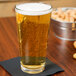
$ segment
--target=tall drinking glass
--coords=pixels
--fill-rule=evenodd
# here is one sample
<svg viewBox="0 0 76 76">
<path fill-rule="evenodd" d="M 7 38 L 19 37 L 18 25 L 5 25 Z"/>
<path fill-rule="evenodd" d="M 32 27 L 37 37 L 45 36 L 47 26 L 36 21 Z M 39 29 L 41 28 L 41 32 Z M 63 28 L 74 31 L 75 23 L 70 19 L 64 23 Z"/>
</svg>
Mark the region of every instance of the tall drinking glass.
<svg viewBox="0 0 76 76">
<path fill-rule="evenodd" d="M 16 17 L 18 30 L 19 46 L 21 60 L 20 60 L 22 72 L 23 71 L 27 73 L 34 74 L 42 72 L 44 70 L 46 61 L 45 62 L 46 56 L 47 43 L 48 37 L 48 32 L 50 23 L 51 11 L 51 6 L 43 3 L 23 3 L 25 4 L 20 4 L 16 5 L 15 11 L 16 9 Z"/>
</svg>

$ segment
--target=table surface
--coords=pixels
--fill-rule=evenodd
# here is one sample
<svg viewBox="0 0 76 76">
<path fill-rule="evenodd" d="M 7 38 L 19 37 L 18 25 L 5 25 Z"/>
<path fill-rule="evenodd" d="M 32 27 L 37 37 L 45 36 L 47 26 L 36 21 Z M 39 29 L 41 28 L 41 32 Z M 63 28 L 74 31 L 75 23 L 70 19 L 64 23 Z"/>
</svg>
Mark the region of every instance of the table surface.
<svg viewBox="0 0 76 76">
<path fill-rule="evenodd" d="M 52 76 L 76 76 L 76 60 L 73 59 L 72 56 L 76 51 L 76 50 L 73 45 L 73 41 L 59 40 L 61 39 L 56 38 L 51 30 L 53 29 L 50 28 L 49 38 L 48 40 L 47 57 L 52 61 L 61 67 L 66 71 L 58 73 L 57 73 Z M 7 59 L 13 58 L 19 56 L 18 42 L 17 35 L 17 29 L 15 17 L 9 17 L 7 18 L 0 18 L 0 61 L 9 60 Z M 0 66 L 0 76 L 11 76 L 11 75 Z"/>
</svg>

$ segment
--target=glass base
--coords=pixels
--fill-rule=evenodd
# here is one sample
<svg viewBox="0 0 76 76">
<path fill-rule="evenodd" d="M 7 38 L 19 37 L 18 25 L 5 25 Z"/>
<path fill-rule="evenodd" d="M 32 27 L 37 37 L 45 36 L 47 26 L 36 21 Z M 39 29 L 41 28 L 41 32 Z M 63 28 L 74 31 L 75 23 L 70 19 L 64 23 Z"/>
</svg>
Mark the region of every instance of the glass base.
<svg viewBox="0 0 76 76">
<path fill-rule="evenodd" d="M 56 37 L 62 40 L 74 41 L 76 40 L 76 39 L 69 39 L 60 37 L 55 34 Z"/>
<path fill-rule="evenodd" d="M 33 66 L 31 66 L 28 65 L 28 67 L 23 67 L 25 66 L 21 65 L 21 70 L 26 73 L 33 74 L 37 74 L 43 72 L 44 70 L 45 65 L 41 66 L 43 67 L 35 68 L 36 66 L 31 65 Z"/>
</svg>

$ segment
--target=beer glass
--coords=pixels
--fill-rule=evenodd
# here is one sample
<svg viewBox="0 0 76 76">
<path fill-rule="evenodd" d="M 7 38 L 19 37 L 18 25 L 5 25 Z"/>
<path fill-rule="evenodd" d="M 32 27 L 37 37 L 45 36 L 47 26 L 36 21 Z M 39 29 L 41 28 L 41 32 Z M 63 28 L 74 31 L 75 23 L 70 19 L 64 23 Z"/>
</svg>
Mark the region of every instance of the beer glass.
<svg viewBox="0 0 76 76">
<path fill-rule="evenodd" d="M 16 9 L 15 7 L 16 12 L 16 16 L 17 24 L 18 32 L 19 44 L 20 56 L 21 60 L 20 61 L 21 65 L 21 69 L 22 71 L 27 73 L 34 74 L 42 72 L 44 70 L 46 61 L 46 52 L 47 48 L 48 32 L 50 23 L 51 11 L 51 6 L 43 3 L 22 3 L 24 4 L 20 4 L 16 5 Z"/>
</svg>

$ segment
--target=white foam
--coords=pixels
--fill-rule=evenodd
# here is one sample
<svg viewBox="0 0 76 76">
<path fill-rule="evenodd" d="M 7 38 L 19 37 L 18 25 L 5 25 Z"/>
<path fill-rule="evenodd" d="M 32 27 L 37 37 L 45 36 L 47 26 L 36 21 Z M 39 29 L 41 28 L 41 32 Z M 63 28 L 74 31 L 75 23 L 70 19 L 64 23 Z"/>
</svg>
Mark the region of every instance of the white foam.
<svg viewBox="0 0 76 76">
<path fill-rule="evenodd" d="M 16 10 L 15 8 L 16 12 L 17 12 L 24 15 L 40 15 L 47 14 L 51 12 L 51 6 L 46 4 L 40 3 L 23 3 L 25 4 L 20 4 L 16 5 Z"/>
</svg>

